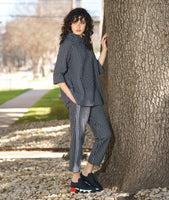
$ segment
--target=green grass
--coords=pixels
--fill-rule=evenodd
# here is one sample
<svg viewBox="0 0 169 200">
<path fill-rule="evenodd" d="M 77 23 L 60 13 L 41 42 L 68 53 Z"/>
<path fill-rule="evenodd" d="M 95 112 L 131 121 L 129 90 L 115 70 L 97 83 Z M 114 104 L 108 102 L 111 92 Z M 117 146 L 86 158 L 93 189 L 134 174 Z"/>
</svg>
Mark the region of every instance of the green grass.
<svg viewBox="0 0 169 200">
<path fill-rule="evenodd" d="M 1 90 L 0 93 L 0 105 L 17 96 L 31 89 L 15 89 L 13 90 Z"/>
<path fill-rule="evenodd" d="M 59 99 L 60 92 L 59 88 L 54 88 L 56 89 L 51 90 L 46 94 L 29 109 L 29 110 L 23 117 L 19 118 L 19 120 L 15 122 L 15 124 L 22 123 L 36 122 L 45 121 L 55 120 L 55 119 L 59 120 L 68 119 L 69 117 L 69 112 L 68 110 L 62 101 L 60 97 Z"/>
</svg>

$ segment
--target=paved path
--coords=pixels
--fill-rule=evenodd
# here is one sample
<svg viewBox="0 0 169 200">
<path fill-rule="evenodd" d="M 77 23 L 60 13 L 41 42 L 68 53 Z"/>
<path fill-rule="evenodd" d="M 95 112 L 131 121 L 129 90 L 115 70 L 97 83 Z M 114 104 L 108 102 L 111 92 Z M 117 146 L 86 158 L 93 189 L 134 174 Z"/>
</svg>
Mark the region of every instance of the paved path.
<svg viewBox="0 0 169 200">
<path fill-rule="evenodd" d="M 0 152 L 0 159 L 13 158 L 62 158 L 62 156 L 66 153 L 62 152 L 58 152 L 42 151 L 2 151 L 4 152 Z"/>
<path fill-rule="evenodd" d="M 32 89 L 34 90 L 30 90 L 12 99 L 1 105 L 0 106 L 0 129 L 6 128 L 7 127 L 14 122 L 24 115 L 24 113 L 28 111 L 28 109 L 38 101 L 43 95 L 47 93 L 50 89 Z"/>
</svg>

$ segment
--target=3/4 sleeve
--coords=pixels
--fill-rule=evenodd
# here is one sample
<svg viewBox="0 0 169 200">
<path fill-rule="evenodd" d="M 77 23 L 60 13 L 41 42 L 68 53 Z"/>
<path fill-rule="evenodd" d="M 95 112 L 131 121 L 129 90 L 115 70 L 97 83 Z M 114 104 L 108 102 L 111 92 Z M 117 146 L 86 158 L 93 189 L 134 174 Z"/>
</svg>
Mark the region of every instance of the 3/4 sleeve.
<svg viewBox="0 0 169 200">
<path fill-rule="evenodd" d="M 69 41 L 64 41 L 60 46 L 56 62 L 54 71 L 53 78 L 54 84 L 56 84 L 60 83 L 65 82 L 64 75 L 68 69 L 68 62 L 70 58 L 71 44 Z"/>
</svg>

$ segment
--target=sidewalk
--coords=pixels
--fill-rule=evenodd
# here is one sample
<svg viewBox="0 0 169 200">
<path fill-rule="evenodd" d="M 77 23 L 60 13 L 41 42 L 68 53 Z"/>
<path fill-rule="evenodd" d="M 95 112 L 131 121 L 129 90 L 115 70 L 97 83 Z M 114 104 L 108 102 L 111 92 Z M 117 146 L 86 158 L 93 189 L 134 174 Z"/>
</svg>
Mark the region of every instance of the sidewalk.
<svg viewBox="0 0 169 200">
<path fill-rule="evenodd" d="M 6 128 L 17 120 L 24 115 L 24 113 L 28 111 L 28 109 L 38 101 L 43 95 L 47 93 L 50 89 L 34 89 L 29 91 L 28 91 L 12 99 L 1 105 L 0 106 L 0 129 L 2 129 Z"/>
<path fill-rule="evenodd" d="M 62 158 L 62 156 L 66 153 L 62 152 L 58 152 L 42 151 L 6 151 L 4 152 L 0 152 L 0 159 L 5 159 L 9 158 L 7 159 L 18 158 L 16 159 L 23 158 Z"/>
</svg>

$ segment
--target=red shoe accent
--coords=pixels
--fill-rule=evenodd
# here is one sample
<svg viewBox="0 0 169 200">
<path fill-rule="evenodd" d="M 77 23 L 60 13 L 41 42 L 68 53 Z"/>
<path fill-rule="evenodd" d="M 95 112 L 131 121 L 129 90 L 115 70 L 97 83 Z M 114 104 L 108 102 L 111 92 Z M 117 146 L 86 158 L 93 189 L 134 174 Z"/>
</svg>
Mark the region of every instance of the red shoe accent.
<svg viewBox="0 0 169 200">
<path fill-rule="evenodd" d="M 74 192 L 77 193 L 78 192 L 75 187 L 71 187 L 70 190 L 70 192 Z"/>
</svg>

